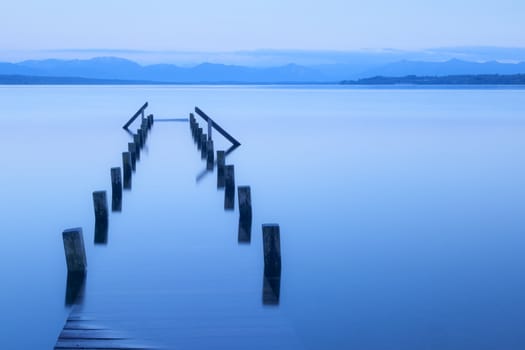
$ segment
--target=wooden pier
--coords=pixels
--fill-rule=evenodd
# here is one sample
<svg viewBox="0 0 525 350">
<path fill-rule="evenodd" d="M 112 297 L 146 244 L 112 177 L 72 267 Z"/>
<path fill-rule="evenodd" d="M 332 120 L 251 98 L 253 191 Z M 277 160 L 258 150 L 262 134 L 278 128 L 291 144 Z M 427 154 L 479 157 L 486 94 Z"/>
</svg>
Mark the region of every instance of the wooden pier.
<svg viewBox="0 0 525 350">
<path fill-rule="evenodd" d="M 203 179 L 203 174 L 214 172 L 217 168 L 217 188 L 224 193 L 224 211 L 235 210 L 235 196 L 237 192 L 239 214 L 238 243 L 251 244 L 252 217 L 256 216 L 252 209 L 252 191 L 250 186 L 235 186 L 234 164 L 226 164 L 226 157 L 241 144 L 199 108 L 195 107 L 195 113 L 204 119 L 205 125 L 201 127 L 191 112 L 189 119 L 179 118 L 165 118 L 158 121 L 179 121 L 189 122 L 191 134 L 195 142 L 205 168 L 197 180 Z M 83 311 L 84 299 L 85 267 L 89 259 L 84 256 L 84 263 L 81 278 L 68 278 L 68 284 L 66 293 L 67 305 L 74 305 L 56 342 L 55 349 L 154 349 L 154 346 L 140 344 L 130 336 L 119 333 L 111 327 L 102 326 L 105 320 L 99 310 L 95 320 L 92 309 L 89 314 Z M 260 318 L 250 315 L 237 315 L 221 307 L 213 313 L 224 313 L 224 317 L 243 318 L 245 325 L 240 328 L 237 321 L 231 323 L 237 325 L 216 329 L 217 325 L 210 324 L 208 328 L 199 326 L 193 329 L 187 325 L 200 323 L 198 313 L 202 312 L 202 319 L 209 317 L 209 306 L 195 307 L 195 315 L 181 314 L 165 319 L 170 328 L 177 327 L 184 329 L 184 333 L 176 331 L 181 340 L 189 348 L 206 348 L 205 341 L 211 342 L 216 337 L 231 340 L 252 337 L 260 343 L 275 348 L 271 344 L 282 344 L 284 349 L 295 341 L 290 326 L 277 323 L 273 318 Z M 108 225 L 114 212 L 121 212 L 123 200 L 122 188 L 131 190 L 131 182 L 135 171 L 140 171 L 140 162 L 146 161 L 140 155 L 155 119 L 151 114 L 145 117 L 146 102 L 124 126 L 132 140 L 126 146 L 122 156 L 122 168 L 116 166 L 111 168 L 112 214 L 107 209 L 106 192 L 96 191 L 94 196 L 95 215 L 97 219 L 95 227 L 95 244 L 108 244 Z M 269 226 L 263 226 L 264 236 L 264 260 L 265 270 L 258 273 L 262 278 L 262 288 L 255 292 L 253 296 L 258 299 L 262 297 L 263 305 L 279 305 L 281 273 L 281 250 L 278 225 L 271 225 L 273 232 L 269 234 Z M 223 135 L 233 145 L 227 150 L 218 150 L 215 158 L 214 142 L 212 138 L 212 129 L 217 129 L 213 135 Z M 135 134 L 128 129 L 139 116 L 142 116 L 140 127 Z M 237 302 L 235 296 L 224 298 L 223 303 L 230 300 L 232 309 Z M 278 335 L 282 338 L 271 340 L 265 339 L 268 333 Z M 184 293 L 183 282 L 180 289 L 173 294 Z M 106 305 L 110 304 L 112 298 L 108 295 Z M 225 296 L 229 293 L 223 291 L 221 295 Z M 83 231 L 79 227 L 75 232 Z M 134 308 L 131 302 L 128 308 Z M 259 237 L 263 238 L 262 230 Z M 69 259 L 68 266 L 72 265 Z M 202 132 L 207 129 L 207 134 Z"/>
</svg>

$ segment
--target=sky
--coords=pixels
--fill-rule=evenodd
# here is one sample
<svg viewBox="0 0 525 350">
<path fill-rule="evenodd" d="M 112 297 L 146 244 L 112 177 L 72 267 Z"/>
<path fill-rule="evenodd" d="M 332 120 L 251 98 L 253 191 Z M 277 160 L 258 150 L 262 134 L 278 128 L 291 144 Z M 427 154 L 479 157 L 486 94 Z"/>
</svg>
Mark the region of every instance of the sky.
<svg viewBox="0 0 525 350">
<path fill-rule="evenodd" d="M 112 49 L 168 51 L 228 51 L 261 49 L 350 50 L 391 48 L 412 50 L 433 47 L 478 46 L 525 47 L 525 1 L 521 0 L 323 0 L 314 1 L 308 0 L 193 0 L 189 1 L 161 0 L 134 1 L 126 0 L 1 0 L 0 5 L 0 49 L 2 52 L 32 50 L 81 49 Z"/>
</svg>

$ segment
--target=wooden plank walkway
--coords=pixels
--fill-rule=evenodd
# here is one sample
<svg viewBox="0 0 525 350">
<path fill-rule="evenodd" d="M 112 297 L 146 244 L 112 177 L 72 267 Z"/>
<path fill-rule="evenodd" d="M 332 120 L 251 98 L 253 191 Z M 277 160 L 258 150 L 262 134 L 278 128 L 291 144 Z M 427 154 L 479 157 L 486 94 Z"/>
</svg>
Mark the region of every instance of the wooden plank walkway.
<svg viewBox="0 0 525 350">
<path fill-rule="evenodd" d="M 106 328 L 98 324 L 95 320 L 83 317 L 77 306 L 74 306 L 72 311 L 66 322 L 66 323 L 59 336 L 54 349 L 67 350 L 75 349 L 96 350 L 104 349 L 137 350 L 153 349 L 153 347 L 142 345 L 138 345 L 134 340 L 127 336 Z"/>
</svg>

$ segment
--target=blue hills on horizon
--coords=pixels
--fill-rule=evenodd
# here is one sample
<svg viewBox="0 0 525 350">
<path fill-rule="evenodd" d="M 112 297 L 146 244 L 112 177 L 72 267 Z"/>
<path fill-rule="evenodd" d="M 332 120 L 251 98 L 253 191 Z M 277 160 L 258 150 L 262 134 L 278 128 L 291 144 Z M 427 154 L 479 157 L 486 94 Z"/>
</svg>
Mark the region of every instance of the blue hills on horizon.
<svg viewBox="0 0 525 350">
<path fill-rule="evenodd" d="M 385 64 L 358 65 L 348 64 L 330 64 L 309 66 L 293 64 L 271 67 L 252 67 L 211 63 L 204 63 L 191 67 L 183 67 L 171 64 L 163 64 L 141 65 L 131 60 L 114 57 L 99 57 L 85 60 L 62 60 L 56 59 L 32 60 L 15 63 L 0 62 L 0 75 L 21 76 L 78 78 L 167 83 L 310 83 L 337 83 L 344 80 L 368 78 L 377 76 L 392 77 L 401 77 L 410 75 L 425 76 L 472 75 L 491 74 L 508 75 L 525 73 L 525 62 L 515 63 L 503 63 L 495 61 L 481 63 L 465 61 L 456 59 L 440 62 L 415 61 L 403 60 Z"/>
</svg>

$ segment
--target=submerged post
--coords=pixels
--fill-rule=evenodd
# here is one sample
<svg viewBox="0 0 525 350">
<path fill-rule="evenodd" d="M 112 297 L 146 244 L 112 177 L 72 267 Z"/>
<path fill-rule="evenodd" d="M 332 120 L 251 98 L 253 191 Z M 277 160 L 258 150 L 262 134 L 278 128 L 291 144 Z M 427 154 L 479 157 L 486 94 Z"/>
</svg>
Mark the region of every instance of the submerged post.
<svg viewBox="0 0 525 350">
<path fill-rule="evenodd" d="M 225 188 L 225 192 L 224 209 L 229 210 L 233 210 L 234 208 L 235 187 L 234 172 L 234 165 L 228 165 L 224 167 Z"/>
<path fill-rule="evenodd" d="M 224 177 L 225 157 L 225 151 L 221 150 L 222 151 L 217 151 L 217 187 L 219 188 L 223 188 L 224 186 Z"/>
<path fill-rule="evenodd" d="M 206 148 L 207 152 L 207 170 L 213 170 L 214 164 L 214 150 L 213 141 L 208 139 Z"/>
<path fill-rule="evenodd" d="M 94 191 L 92 195 L 93 199 L 95 217 L 97 224 L 103 224 L 108 222 L 108 209 L 106 191 Z"/>
<path fill-rule="evenodd" d="M 130 154 L 131 164 L 133 172 L 134 171 L 136 170 L 136 159 L 137 161 L 136 154 L 137 152 L 135 143 L 128 143 L 128 151 Z"/>
<path fill-rule="evenodd" d="M 68 273 L 79 273 L 84 274 L 87 268 L 87 262 L 83 238 L 82 228 L 73 228 L 62 231 L 63 241 L 66 261 Z"/>
<path fill-rule="evenodd" d="M 121 167 L 116 167 L 111 168 L 111 172 L 112 194 L 112 211 L 120 211 L 122 206 L 122 182 Z"/>
<path fill-rule="evenodd" d="M 270 277 L 275 277 L 281 275 L 281 259 L 280 236 L 280 229 L 278 224 L 262 224 L 263 236 L 264 260 L 264 275 Z"/>
<path fill-rule="evenodd" d="M 132 171 L 130 153 L 128 152 L 123 152 L 122 154 L 123 166 L 123 188 L 126 189 L 131 189 L 131 177 Z"/>
</svg>

